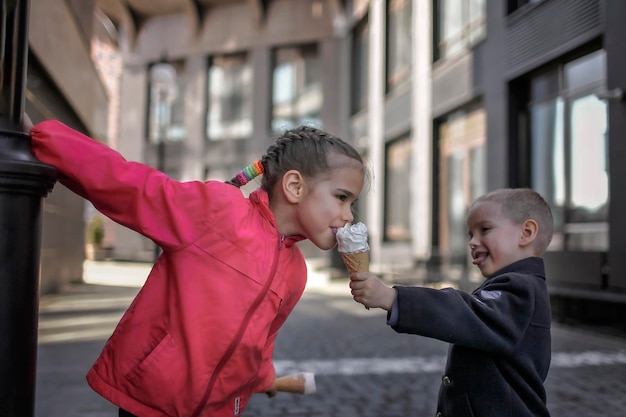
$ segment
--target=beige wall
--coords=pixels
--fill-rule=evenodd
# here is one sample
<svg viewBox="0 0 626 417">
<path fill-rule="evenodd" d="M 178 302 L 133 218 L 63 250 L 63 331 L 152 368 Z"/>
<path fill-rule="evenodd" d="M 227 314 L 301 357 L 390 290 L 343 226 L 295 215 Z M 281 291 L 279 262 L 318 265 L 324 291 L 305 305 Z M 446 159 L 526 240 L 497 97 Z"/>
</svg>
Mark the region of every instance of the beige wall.
<svg viewBox="0 0 626 417">
<path fill-rule="evenodd" d="M 50 77 L 61 91 L 91 135 L 103 140 L 107 138 L 107 95 L 91 60 L 90 47 L 90 38 L 86 38 L 86 30 L 81 24 L 80 18 L 91 17 L 84 10 L 84 3 L 81 15 L 71 9 L 65 0 L 32 0 L 30 10 L 29 33 L 29 43 L 30 53 L 34 54 L 43 65 Z M 91 3 L 93 7 L 93 1 L 85 0 L 85 4 Z"/>
</svg>

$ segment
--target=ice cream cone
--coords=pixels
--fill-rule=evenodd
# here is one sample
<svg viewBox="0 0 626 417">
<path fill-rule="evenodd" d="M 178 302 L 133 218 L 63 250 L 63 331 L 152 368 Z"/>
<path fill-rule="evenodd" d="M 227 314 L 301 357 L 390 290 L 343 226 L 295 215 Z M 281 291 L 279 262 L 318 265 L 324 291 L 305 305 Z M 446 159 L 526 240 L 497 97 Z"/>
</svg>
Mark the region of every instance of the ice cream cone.
<svg viewBox="0 0 626 417">
<path fill-rule="evenodd" d="M 369 272 L 369 251 L 363 251 L 359 252 L 345 253 L 340 253 L 344 264 L 350 274 L 357 272 Z"/>
<path fill-rule="evenodd" d="M 301 372 L 276 378 L 275 383 L 275 387 L 277 391 L 301 394 L 312 394 L 316 392 L 315 374 L 311 372 Z"/>
</svg>

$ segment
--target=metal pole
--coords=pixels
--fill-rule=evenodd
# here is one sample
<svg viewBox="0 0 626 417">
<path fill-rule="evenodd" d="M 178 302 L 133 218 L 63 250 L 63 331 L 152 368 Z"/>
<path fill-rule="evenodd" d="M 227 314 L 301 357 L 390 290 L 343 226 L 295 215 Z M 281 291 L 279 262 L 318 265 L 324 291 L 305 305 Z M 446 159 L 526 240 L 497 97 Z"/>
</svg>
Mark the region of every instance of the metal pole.
<svg viewBox="0 0 626 417">
<path fill-rule="evenodd" d="M 28 0 L 2 0 L 0 31 L 0 414 L 4 417 L 32 417 L 34 412 L 39 294 L 39 271 L 41 236 L 42 199 L 53 187 L 56 175 L 55 169 L 36 160 L 30 152 L 30 136 L 21 132 L 20 126 L 23 117 L 28 45 Z"/>
</svg>

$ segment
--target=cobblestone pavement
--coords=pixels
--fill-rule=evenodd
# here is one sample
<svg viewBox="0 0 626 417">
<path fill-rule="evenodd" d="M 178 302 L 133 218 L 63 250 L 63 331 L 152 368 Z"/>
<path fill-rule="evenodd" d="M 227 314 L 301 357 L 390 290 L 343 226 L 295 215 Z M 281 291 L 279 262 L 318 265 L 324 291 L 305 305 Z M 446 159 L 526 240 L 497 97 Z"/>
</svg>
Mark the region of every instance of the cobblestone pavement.
<svg viewBox="0 0 626 417">
<path fill-rule="evenodd" d="M 309 417 L 418 417 L 434 415 L 436 396 L 447 349 L 447 344 L 432 339 L 397 334 L 387 327 L 383 310 L 366 310 L 351 300 L 346 281 L 329 283 L 322 275 L 314 275 L 304 296 L 283 328 L 276 342 L 275 363 L 278 375 L 300 370 L 315 372 L 317 393 L 309 395 L 280 393 L 272 399 L 260 394 L 252 398 L 243 416 L 270 417 L 286 416 Z M 148 271 L 145 266 L 105 264 L 86 264 L 86 274 L 92 283 L 72 286 L 61 294 L 42 297 L 41 306 L 35 417 L 117 417 L 116 408 L 90 390 L 83 377 Z M 550 411 L 553 417 L 586 417 L 594 415 L 622 417 L 626 412 L 626 337 L 617 337 L 553 323 L 553 362 L 546 384 Z M 124 276 L 124 280 L 115 280 L 116 287 L 101 285 L 103 280 Z"/>
</svg>

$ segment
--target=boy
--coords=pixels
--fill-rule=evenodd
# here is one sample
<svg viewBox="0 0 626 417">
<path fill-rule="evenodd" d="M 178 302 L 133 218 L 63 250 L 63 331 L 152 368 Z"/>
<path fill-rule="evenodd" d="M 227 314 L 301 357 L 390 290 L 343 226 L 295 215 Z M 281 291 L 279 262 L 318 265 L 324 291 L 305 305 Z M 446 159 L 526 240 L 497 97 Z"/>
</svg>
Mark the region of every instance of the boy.
<svg viewBox="0 0 626 417">
<path fill-rule="evenodd" d="M 439 394 L 436 416 L 473 417 L 504 417 L 549 416 L 543 384 L 548 372 L 551 356 L 550 322 L 551 318 L 550 302 L 545 280 L 544 264 L 541 258 L 552 238 L 553 220 L 549 206 L 539 194 L 529 189 L 500 189 L 478 198 L 470 207 L 467 217 L 470 250 L 473 261 L 486 279 L 472 294 L 449 288 L 438 290 L 420 287 L 387 287 L 373 275 L 365 272 L 350 274 L 353 299 L 369 308 L 378 307 L 388 311 L 387 323 L 397 332 L 414 334 L 434 338 L 451 343 Z"/>
</svg>

